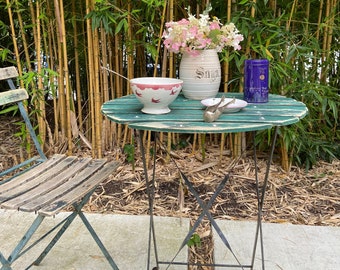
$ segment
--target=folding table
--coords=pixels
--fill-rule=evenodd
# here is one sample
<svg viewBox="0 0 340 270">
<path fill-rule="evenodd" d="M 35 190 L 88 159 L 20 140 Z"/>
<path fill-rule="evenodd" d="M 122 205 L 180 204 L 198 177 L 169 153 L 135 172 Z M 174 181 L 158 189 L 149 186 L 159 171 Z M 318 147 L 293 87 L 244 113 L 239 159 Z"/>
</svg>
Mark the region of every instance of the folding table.
<svg viewBox="0 0 340 270">
<path fill-rule="evenodd" d="M 268 182 L 270 165 L 272 161 L 278 131 L 280 126 L 290 125 L 296 123 L 308 113 L 308 110 L 304 103 L 283 96 L 270 94 L 269 97 L 269 102 L 248 104 L 244 109 L 234 113 L 224 113 L 215 122 L 209 123 L 203 121 L 203 115 L 204 107 L 200 101 L 187 99 L 181 95 L 170 105 L 171 112 L 167 114 L 155 115 L 145 114 L 140 111 L 143 106 L 133 95 L 129 95 L 106 102 L 102 107 L 102 113 L 112 121 L 117 123 L 126 124 L 131 128 L 137 130 L 137 134 L 142 131 L 185 133 L 227 133 L 252 132 L 253 136 L 259 131 L 274 128 L 274 134 L 272 138 L 271 147 L 267 163 L 266 173 L 261 187 L 258 178 L 257 166 L 256 147 L 253 148 L 253 154 L 255 165 L 255 179 L 258 204 L 258 212 L 256 232 L 254 236 L 254 242 L 252 259 L 249 264 L 243 264 L 235 257 L 237 264 L 203 264 L 206 266 L 217 266 L 229 268 L 249 269 L 253 269 L 258 240 L 260 239 L 261 254 L 262 260 L 262 269 L 265 269 L 265 264 L 263 246 L 262 225 L 262 209 L 265 197 L 266 186 Z M 227 183 L 229 177 L 228 173 L 225 177 L 217 186 L 215 192 L 207 203 L 201 200 L 200 195 L 186 176 L 180 171 L 185 182 L 189 190 L 195 197 L 202 210 L 201 214 L 183 241 L 183 245 L 179 247 L 179 251 L 184 247 L 204 217 L 207 217 L 227 248 L 234 254 L 226 235 L 222 232 L 209 211 L 216 198 Z M 177 262 L 175 253 L 173 260 L 166 262 L 158 259 L 153 218 L 154 177 L 149 181 L 146 165 L 145 152 L 141 137 L 139 135 L 141 151 L 143 161 L 146 184 L 149 197 L 150 225 L 150 231 L 149 248 L 152 244 L 150 238 L 153 238 L 153 244 L 156 261 L 156 265 L 150 266 L 150 253 L 148 261 L 148 269 L 156 266 L 159 270 L 159 265 L 189 265 L 189 262 Z M 243 99 L 242 93 L 228 93 L 224 96 L 232 98 Z M 219 92 L 219 96 L 223 95 Z"/>
</svg>

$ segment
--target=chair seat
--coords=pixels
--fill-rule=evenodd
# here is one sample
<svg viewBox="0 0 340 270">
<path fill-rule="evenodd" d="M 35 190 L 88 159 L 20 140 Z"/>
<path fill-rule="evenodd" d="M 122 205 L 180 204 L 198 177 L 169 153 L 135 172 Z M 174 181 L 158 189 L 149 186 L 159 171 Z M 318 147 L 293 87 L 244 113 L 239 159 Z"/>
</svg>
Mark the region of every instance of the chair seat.
<svg viewBox="0 0 340 270">
<path fill-rule="evenodd" d="M 33 168 L 17 176 L 10 181 L 0 185 L 0 207 L 7 209 L 15 209 L 27 212 L 35 212 L 41 215 L 47 216 L 51 216 L 56 214 L 73 203 L 79 200 L 87 194 L 110 175 L 119 165 L 115 162 L 108 162 L 104 159 L 80 158 L 73 156 L 69 156 L 57 154 Z"/>
<path fill-rule="evenodd" d="M 105 159 L 94 159 L 87 157 L 81 158 L 57 154 L 48 159 L 43 151 L 30 119 L 24 103 L 29 97 L 25 88 L 16 89 L 13 78 L 18 78 L 19 74 L 14 66 L 0 69 L 0 80 L 6 80 L 10 89 L 0 93 L 0 106 L 16 104 L 25 123 L 31 139 L 39 156 L 28 159 L 19 164 L 0 172 L 0 208 L 37 213 L 36 217 L 17 245 L 9 256 L 5 257 L 0 250 L 0 270 L 11 270 L 12 263 L 59 228 L 52 239 L 38 257 L 26 269 L 34 265 L 39 265 L 69 227 L 78 215 L 109 263 L 112 269 L 118 270 L 118 267 L 82 211 L 82 207 L 87 203 L 97 186 L 115 172 L 119 165 L 119 162 L 109 162 Z M 61 222 L 56 225 L 46 233 L 40 234 L 38 229 L 46 217 L 54 215 L 72 205 L 72 212 Z M 32 241 L 32 235 L 40 235 L 37 240 Z"/>
</svg>

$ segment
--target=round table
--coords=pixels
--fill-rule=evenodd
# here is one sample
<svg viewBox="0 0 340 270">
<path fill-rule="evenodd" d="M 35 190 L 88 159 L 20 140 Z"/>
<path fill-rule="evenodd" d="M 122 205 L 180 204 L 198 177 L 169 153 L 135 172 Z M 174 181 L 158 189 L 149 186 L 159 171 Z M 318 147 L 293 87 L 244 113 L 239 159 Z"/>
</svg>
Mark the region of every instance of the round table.
<svg viewBox="0 0 340 270">
<path fill-rule="evenodd" d="M 243 269 L 248 268 L 253 269 L 257 243 L 260 235 L 261 247 L 262 269 L 265 268 L 262 231 L 262 208 L 265 196 L 265 192 L 269 176 L 269 171 L 275 147 L 276 139 L 279 127 L 289 125 L 296 123 L 308 113 L 308 110 L 304 103 L 283 96 L 270 94 L 268 103 L 255 103 L 249 104 L 238 112 L 232 113 L 223 113 L 215 122 L 209 123 L 203 121 L 203 113 L 205 108 L 200 101 L 187 99 L 180 94 L 177 98 L 170 106 L 171 112 L 167 114 L 155 115 L 141 113 L 142 104 L 136 99 L 134 95 L 130 95 L 105 102 L 102 106 L 102 113 L 109 119 L 114 122 L 128 125 L 129 127 L 138 131 L 143 130 L 158 132 L 193 133 L 228 133 L 251 132 L 255 135 L 256 131 L 275 128 L 274 136 L 272 137 L 271 150 L 268 158 L 266 174 L 261 188 L 259 185 L 257 170 L 255 170 L 256 191 L 258 199 L 258 215 L 253 252 L 252 262 L 248 265 L 232 265 L 227 264 L 218 266 L 223 267 L 234 267 Z M 199 194 L 185 175 L 180 171 L 181 175 L 190 191 L 195 197 L 203 211 L 184 240 L 180 250 L 184 247 L 204 217 L 206 216 L 218 233 L 227 248 L 234 254 L 228 241 L 220 229 L 211 215 L 209 209 L 220 192 L 226 184 L 229 177 L 228 173 L 216 188 L 215 192 L 207 203 L 201 200 Z M 147 172 L 144 147 L 142 141 L 141 136 L 138 136 L 140 140 L 141 154 L 142 154 L 147 191 L 149 196 L 150 226 L 150 238 L 153 237 L 153 245 L 157 256 L 157 248 L 154 229 L 153 217 L 154 177 L 149 182 Z M 156 257 L 156 267 L 160 264 L 175 265 L 187 265 L 190 263 L 182 262 L 175 262 L 176 254 L 171 262 L 163 262 Z M 243 93 L 226 93 L 225 97 L 230 98 L 243 99 Z M 254 157 L 255 167 L 257 167 L 256 148 L 254 145 Z M 148 264 L 148 270 L 150 266 L 149 255 Z M 210 264 L 204 264 L 207 266 L 214 266 Z M 219 93 L 219 98 L 223 93 Z M 240 261 L 235 257 L 238 262 Z"/>
<path fill-rule="evenodd" d="M 102 107 L 102 113 L 111 120 L 117 123 L 127 124 L 134 129 L 182 133 L 227 133 L 251 131 L 267 129 L 276 126 L 281 126 L 293 124 L 297 122 L 307 114 L 308 110 L 304 103 L 282 96 L 269 94 L 269 103 L 257 103 L 249 104 L 239 112 L 235 113 L 224 114 L 216 121 L 212 123 L 207 123 L 203 121 L 203 113 L 204 107 L 200 101 L 187 99 L 180 94 L 170 106 L 171 112 L 167 114 L 155 115 L 145 114 L 140 111 L 143 106 L 133 95 L 126 96 L 105 102 Z M 243 98 L 242 93 L 229 93 L 224 96 L 231 98 L 232 97 L 239 99 Z"/>
</svg>

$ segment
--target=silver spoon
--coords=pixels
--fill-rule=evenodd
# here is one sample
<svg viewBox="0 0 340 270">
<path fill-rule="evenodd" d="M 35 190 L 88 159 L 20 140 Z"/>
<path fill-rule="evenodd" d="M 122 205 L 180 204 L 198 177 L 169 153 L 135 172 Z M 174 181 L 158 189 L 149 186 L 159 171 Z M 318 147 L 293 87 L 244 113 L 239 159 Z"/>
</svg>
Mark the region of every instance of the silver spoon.
<svg viewBox="0 0 340 270">
<path fill-rule="evenodd" d="M 225 97 L 223 95 L 221 99 L 217 104 L 210 106 L 208 106 L 204 112 L 203 117 L 204 121 L 207 122 L 212 122 L 216 121 L 223 112 L 224 108 L 225 108 L 229 105 L 235 103 L 235 98 L 225 104 L 226 105 L 220 106 L 224 101 Z"/>
</svg>

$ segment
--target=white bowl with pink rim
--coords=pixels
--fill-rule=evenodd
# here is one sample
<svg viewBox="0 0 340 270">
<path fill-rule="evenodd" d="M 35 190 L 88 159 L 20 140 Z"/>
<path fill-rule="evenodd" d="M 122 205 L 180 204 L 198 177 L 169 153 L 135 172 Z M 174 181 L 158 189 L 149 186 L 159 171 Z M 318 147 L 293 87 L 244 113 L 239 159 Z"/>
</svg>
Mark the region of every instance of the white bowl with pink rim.
<svg viewBox="0 0 340 270">
<path fill-rule="evenodd" d="M 178 79 L 173 78 L 159 77 L 141 77 L 128 80 L 130 81 L 131 88 L 137 99 L 144 105 L 141 111 L 148 114 L 165 114 L 170 112 L 169 105 L 176 99 L 180 92 L 182 88 L 183 81 Z"/>
</svg>

